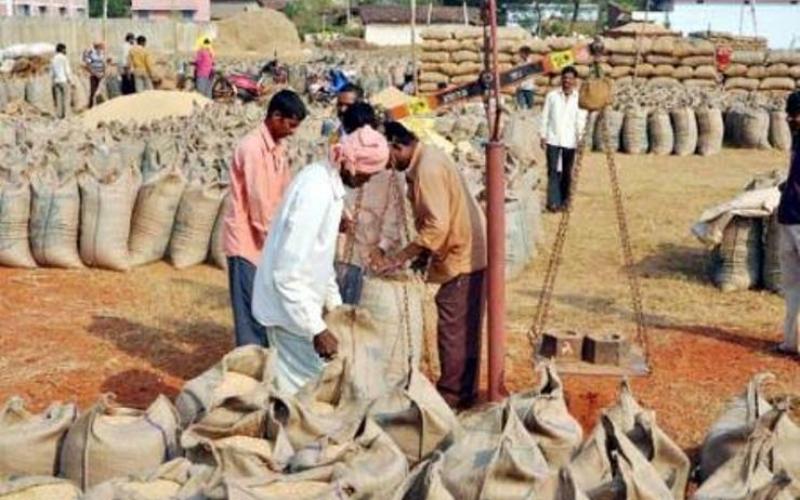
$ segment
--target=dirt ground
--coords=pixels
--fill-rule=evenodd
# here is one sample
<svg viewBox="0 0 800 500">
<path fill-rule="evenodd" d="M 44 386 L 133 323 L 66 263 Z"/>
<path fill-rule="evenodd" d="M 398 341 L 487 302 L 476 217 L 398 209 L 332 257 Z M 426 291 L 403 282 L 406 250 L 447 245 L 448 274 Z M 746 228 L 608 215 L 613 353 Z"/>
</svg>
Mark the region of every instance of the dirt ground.
<svg viewBox="0 0 800 500">
<path fill-rule="evenodd" d="M 652 376 L 634 379 L 633 386 L 642 403 L 656 410 L 659 423 L 686 449 L 695 448 L 726 400 L 740 392 L 751 375 L 768 369 L 780 379 L 774 390 L 800 392 L 800 361 L 769 352 L 781 334 L 782 300 L 774 295 L 756 291 L 722 294 L 705 278 L 706 252 L 689 232 L 690 225 L 704 208 L 736 193 L 755 173 L 784 167 L 786 159 L 778 153 L 727 150 L 717 157 L 620 157 L 631 231 L 649 324 Z M 184 381 L 205 370 L 233 346 L 225 273 L 207 266 L 179 272 L 160 262 L 125 274 L 94 270 L 0 270 L 0 402 L 14 393 L 26 397 L 38 409 L 55 400 L 74 400 L 86 408 L 103 392 L 114 392 L 126 405 L 145 406 L 160 392 L 174 397 Z M 551 326 L 593 330 L 631 331 L 629 299 L 619 269 L 619 249 L 603 157 L 594 154 L 587 159 L 554 302 Z M 533 266 L 509 286 L 509 343 L 506 383 L 511 390 L 529 389 L 535 380 L 526 332 L 532 319 L 557 218 L 548 214 L 546 244 Z M 566 376 L 569 406 L 588 431 L 594 425 L 599 411 L 615 399 L 617 380 L 610 378 Z"/>
</svg>

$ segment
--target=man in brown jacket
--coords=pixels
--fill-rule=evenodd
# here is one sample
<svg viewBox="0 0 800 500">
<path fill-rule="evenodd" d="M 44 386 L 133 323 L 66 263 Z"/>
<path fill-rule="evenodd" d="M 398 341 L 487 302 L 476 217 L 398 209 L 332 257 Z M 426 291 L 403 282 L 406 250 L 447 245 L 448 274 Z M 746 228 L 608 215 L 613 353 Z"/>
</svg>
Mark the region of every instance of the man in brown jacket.
<svg viewBox="0 0 800 500">
<path fill-rule="evenodd" d="M 438 315 L 438 345 L 442 375 L 437 384 L 438 390 L 451 406 L 461 408 L 470 407 L 477 399 L 480 355 L 482 315 L 484 306 L 484 276 L 486 265 L 485 219 L 479 206 L 468 190 L 464 179 L 448 156 L 439 149 L 420 143 L 417 137 L 399 122 L 386 123 L 385 131 L 390 147 L 390 167 L 406 173 L 417 233 L 416 239 L 394 256 L 374 255 L 373 266 L 383 272 L 404 266 L 408 263 L 429 259 L 429 281 L 441 284 L 436 300 Z"/>
</svg>

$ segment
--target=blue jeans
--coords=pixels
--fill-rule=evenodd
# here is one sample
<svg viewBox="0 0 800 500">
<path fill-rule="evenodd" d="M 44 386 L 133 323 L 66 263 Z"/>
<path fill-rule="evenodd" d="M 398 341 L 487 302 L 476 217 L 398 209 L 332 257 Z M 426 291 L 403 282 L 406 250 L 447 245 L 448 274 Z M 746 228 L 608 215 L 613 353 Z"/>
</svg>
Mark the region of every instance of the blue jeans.
<svg viewBox="0 0 800 500">
<path fill-rule="evenodd" d="M 229 285 L 235 332 L 236 347 L 253 344 L 269 347 L 265 327 L 256 320 L 252 313 L 252 303 L 254 280 L 257 267 L 242 257 L 227 257 L 228 267 Z"/>
<path fill-rule="evenodd" d="M 531 90 L 518 89 L 516 95 L 516 99 L 518 106 L 522 109 L 533 109 L 534 103 L 534 99 L 535 91 Z"/>
<path fill-rule="evenodd" d="M 335 264 L 336 272 L 336 277 L 343 303 L 349 305 L 358 305 L 360 302 L 363 286 L 364 272 L 362 268 L 351 264 L 338 262 Z"/>
</svg>

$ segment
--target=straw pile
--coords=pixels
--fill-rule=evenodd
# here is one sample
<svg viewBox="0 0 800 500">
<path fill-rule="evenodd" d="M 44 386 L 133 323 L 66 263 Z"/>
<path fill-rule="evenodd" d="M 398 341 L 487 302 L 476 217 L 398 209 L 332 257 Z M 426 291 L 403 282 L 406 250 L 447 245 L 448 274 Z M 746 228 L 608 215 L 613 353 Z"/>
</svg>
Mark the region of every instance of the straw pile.
<svg viewBox="0 0 800 500">
<path fill-rule="evenodd" d="M 215 41 L 215 49 L 218 54 L 227 55 L 237 55 L 251 53 L 255 53 L 262 56 L 266 54 L 271 56 L 276 53 L 283 58 L 290 54 L 301 52 L 300 40 L 296 27 L 284 14 L 270 9 L 261 9 L 240 13 L 217 23 L 218 37 Z"/>
</svg>

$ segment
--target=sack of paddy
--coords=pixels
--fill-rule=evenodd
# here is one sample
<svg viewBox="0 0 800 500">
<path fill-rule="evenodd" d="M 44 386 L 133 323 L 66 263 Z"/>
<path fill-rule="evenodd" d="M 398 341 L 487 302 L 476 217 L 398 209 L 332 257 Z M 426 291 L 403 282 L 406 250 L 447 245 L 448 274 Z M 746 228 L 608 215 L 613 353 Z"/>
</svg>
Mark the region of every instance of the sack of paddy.
<svg viewBox="0 0 800 500">
<path fill-rule="evenodd" d="M 734 146 L 744 148 L 749 148 L 766 149 L 770 147 L 769 140 L 769 125 L 770 119 L 768 111 L 762 108 L 750 107 L 741 107 L 737 106 L 730 109 L 727 114 L 725 121 L 725 132 L 728 137 L 730 143 Z"/>
<path fill-rule="evenodd" d="M 230 192 L 227 192 L 221 203 L 220 208 L 216 217 L 212 232 L 208 258 L 208 262 L 223 270 L 227 270 L 227 257 L 224 250 L 224 222 L 230 198 Z"/>
<path fill-rule="evenodd" d="M 59 450 L 62 439 L 77 416 L 77 409 L 74 404 L 66 404 L 54 403 L 41 414 L 34 414 L 28 411 L 22 398 L 12 396 L 0 410 L 0 476 L 11 475 L 51 476 L 57 473 Z"/>
<path fill-rule="evenodd" d="M 773 148 L 786 152 L 790 152 L 792 145 L 792 133 L 787 120 L 787 115 L 785 111 L 779 110 L 774 110 L 770 112 L 769 136 L 769 142 Z"/>
<path fill-rule="evenodd" d="M 702 106 L 695 109 L 698 134 L 697 149 L 696 153 L 702 156 L 707 156 L 717 154 L 721 151 L 724 137 L 724 125 L 721 111 L 717 107 Z"/>
<path fill-rule="evenodd" d="M 5 500 L 78 500 L 82 499 L 82 491 L 69 481 L 48 476 L 23 476 L 21 477 L 12 477 L 5 479 L 0 476 L 0 499 Z"/>
<path fill-rule="evenodd" d="M 621 54 L 612 54 L 609 59 L 610 64 L 613 66 L 633 66 L 637 64 L 637 59 L 635 55 Z"/>
<path fill-rule="evenodd" d="M 609 108 L 605 108 L 601 113 L 595 129 L 593 142 L 595 150 L 600 151 L 605 150 L 607 144 L 610 149 L 615 152 L 619 150 L 621 142 L 621 135 L 624 118 L 624 113 Z"/>
<path fill-rule="evenodd" d="M 763 78 L 759 87 L 759 90 L 779 91 L 793 91 L 796 86 L 794 79 L 786 77 L 784 78 L 773 77 Z"/>
<path fill-rule="evenodd" d="M 77 180 L 74 173 L 68 171 L 61 176 L 52 168 L 45 168 L 32 173 L 30 182 L 31 194 L 31 209 L 29 229 L 30 233 L 30 244 L 33 257 L 39 265 L 62 268 L 79 268 L 83 266 L 78 249 L 79 223 L 81 203 Z"/>
<path fill-rule="evenodd" d="M 762 231 L 762 220 L 755 218 L 748 218 L 735 216 L 723 232 L 722 242 L 711 253 L 711 270 L 714 283 L 724 292 L 732 291 L 745 290 L 758 286 L 760 282 L 763 258 Z"/>
<path fill-rule="evenodd" d="M 450 54 L 447 52 L 422 52 L 420 59 L 422 62 L 429 63 L 439 63 L 437 64 L 445 63 L 450 61 Z"/>
<path fill-rule="evenodd" d="M 195 183 L 187 186 L 183 193 L 176 213 L 174 226 L 169 244 L 169 253 L 170 261 L 178 270 L 203 263 L 208 254 L 212 231 L 223 199 L 227 192 L 227 187 L 217 183 L 202 184 Z"/>
<path fill-rule="evenodd" d="M 677 79 L 682 80 L 691 79 L 694 75 L 694 68 L 687 66 L 679 66 L 675 68 L 672 76 Z"/>
<path fill-rule="evenodd" d="M 274 351 L 254 345 L 237 347 L 227 354 L 215 365 L 197 377 L 186 382 L 175 401 L 181 424 L 183 428 L 198 421 L 211 411 L 232 399 L 251 402 L 265 401 L 270 393 L 275 371 Z"/>
<path fill-rule="evenodd" d="M 789 69 L 789 76 L 792 78 L 796 79 L 800 79 L 800 65 L 795 65 L 797 66 L 791 66 Z"/>
<path fill-rule="evenodd" d="M 506 248 L 505 257 L 506 266 L 505 269 L 505 276 L 507 280 L 513 280 L 519 276 L 531 260 L 534 245 L 530 237 L 532 236 L 527 225 L 525 207 L 520 199 L 507 199 L 504 205 L 505 209 L 506 226 L 505 243 Z"/>
<path fill-rule="evenodd" d="M 714 56 L 706 55 L 699 55 L 695 56 L 691 56 L 682 58 L 680 64 L 684 66 L 697 67 L 706 66 L 710 66 L 714 67 L 716 63 Z"/>
<path fill-rule="evenodd" d="M 25 100 L 26 92 L 26 81 L 21 78 L 12 77 L 5 81 L 5 88 L 8 102 L 12 103 L 16 101 L 21 101 Z"/>
<path fill-rule="evenodd" d="M 88 109 L 89 101 L 89 90 L 84 82 L 84 79 L 77 79 L 70 87 L 69 91 L 70 105 L 73 113 L 79 113 Z"/>
<path fill-rule="evenodd" d="M 379 332 L 383 335 L 384 353 L 387 363 L 384 379 L 387 387 L 401 386 L 407 383 L 411 370 L 419 367 L 422 349 L 422 339 L 424 328 L 423 302 L 425 295 L 425 285 L 420 279 L 412 277 L 403 277 L 392 279 L 370 276 L 365 276 L 359 307 L 368 311 Z"/>
<path fill-rule="evenodd" d="M 340 498 L 388 498 L 394 493 L 408 473 L 408 463 L 400 450 L 389 437 L 370 418 L 362 418 L 352 432 L 334 439 L 325 436 L 295 454 L 285 474 L 268 477 L 225 480 L 225 497 L 234 500 L 276 499 L 281 498 L 303 499 Z"/>
<path fill-rule="evenodd" d="M 698 479 L 702 482 L 711 476 L 724 464 L 744 448 L 758 421 L 765 415 L 774 409 L 763 394 L 762 386 L 776 377 L 769 373 L 761 373 L 754 376 L 749 382 L 744 392 L 730 401 L 722 414 L 710 428 L 701 447 L 697 472 Z"/>
<path fill-rule="evenodd" d="M 436 84 L 441 83 L 448 83 L 449 77 L 443 73 L 433 72 L 422 72 L 419 77 L 419 81 L 422 83 L 432 83 Z"/>
<path fill-rule="evenodd" d="M 121 166 L 101 175 L 90 171 L 80 173 L 78 180 L 81 198 L 80 253 L 81 259 L 86 265 L 120 271 L 127 271 L 130 267 L 130 257 L 128 249 L 128 241 L 130 233 L 131 217 L 141 177 L 140 171 L 132 166 Z"/>
<path fill-rule="evenodd" d="M 774 409 L 759 418 L 734 454 L 703 482 L 693 497 L 699 500 L 709 500 L 723 498 L 792 500 L 800 497 L 800 428 L 792 420 L 784 402 L 784 407 Z"/>
<path fill-rule="evenodd" d="M 715 66 L 711 65 L 695 66 L 693 75 L 694 79 L 708 80 L 715 84 L 718 77 L 717 71 Z"/>
<path fill-rule="evenodd" d="M 295 452 L 282 429 L 275 435 L 269 435 L 267 428 L 267 410 L 244 405 L 229 404 L 214 409 L 199 422 L 192 425 L 181 434 L 181 444 L 190 462 L 214 468 L 213 477 L 208 480 L 209 485 L 219 483 L 223 476 L 231 478 L 258 477 L 283 472 Z"/>
<path fill-rule="evenodd" d="M 540 145 L 534 143 L 537 141 L 531 141 L 531 137 L 537 137 L 539 121 L 533 112 L 527 111 L 521 111 L 511 115 L 506 125 L 503 130 L 503 138 L 508 148 L 508 154 L 519 165 L 524 168 L 543 163 L 543 152 Z"/>
<path fill-rule="evenodd" d="M 766 52 L 760 51 L 735 50 L 730 58 L 732 63 L 747 65 L 748 66 L 764 64 L 766 57 Z"/>
<path fill-rule="evenodd" d="M 92 488 L 84 495 L 83 500 L 163 500 L 195 498 L 203 498 L 202 494 L 211 478 L 212 469 L 204 465 L 196 465 L 183 458 L 177 458 L 162 465 L 153 471 L 115 478 L 100 484 Z"/>
<path fill-rule="evenodd" d="M 633 66 L 614 66 L 611 70 L 608 75 L 612 79 L 618 79 L 629 76 L 633 73 Z"/>
<path fill-rule="evenodd" d="M 42 113 L 51 114 L 55 112 L 51 81 L 49 75 L 43 74 L 36 76 L 30 77 L 25 84 L 25 100 Z"/>
<path fill-rule="evenodd" d="M 675 51 L 675 43 L 677 39 L 674 37 L 659 37 L 654 39 L 651 48 L 651 52 L 655 54 L 664 55 L 672 57 Z"/>
<path fill-rule="evenodd" d="M 693 109 L 688 107 L 682 107 L 670 111 L 670 115 L 675 141 L 673 153 L 679 156 L 687 156 L 693 154 L 697 148 L 698 134 L 696 118 Z"/>
<path fill-rule="evenodd" d="M 620 432 L 624 433 L 656 470 L 669 488 L 676 499 L 684 498 L 688 483 L 691 464 L 689 458 L 673 440 L 657 425 L 655 411 L 643 409 L 636 400 L 627 380 L 623 380 L 616 404 L 606 411 L 607 417 L 612 420 Z"/>
<path fill-rule="evenodd" d="M 747 74 L 748 68 L 746 65 L 734 63 L 727 66 L 723 71 L 724 76 L 729 77 L 745 77 Z"/>
<path fill-rule="evenodd" d="M 36 263 L 31 253 L 29 242 L 29 221 L 31 206 L 31 193 L 28 180 L 21 176 L 13 175 L 11 179 L 6 180 L 0 179 L 0 265 L 9 267 L 32 268 L 36 267 Z"/>
<path fill-rule="evenodd" d="M 134 209 L 129 246 L 132 265 L 142 265 L 161 260 L 165 254 L 169 243 L 176 214 L 186 183 L 184 175 L 177 166 L 171 168 L 167 168 L 152 174 L 145 181 L 139 189 Z"/>
<path fill-rule="evenodd" d="M 647 123 L 650 148 L 650 152 L 657 155 L 670 155 L 674 148 L 674 136 L 669 114 L 664 108 L 658 108 L 649 114 Z"/>
<path fill-rule="evenodd" d="M 369 416 L 388 434 L 404 453 L 410 465 L 413 466 L 425 459 L 437 449 L 447 449 L 460 431 L 460 425 L 455 414 L 440 395 L 434 386 L 420 371 L 415 369 L 411 373 L 408 384 L 402 387 L 397 387 L 383 395 L 370 405 Z"/>
<path fill-rule="evenodd" d="M 118 406 L 109 395 L 104 395 L 94 407 L 79 417 L 66 435 L 60 455 L 60 476 L 69 479 L 85 490 L 115 477 L 151 470 L 179 455 L 178 436 L 179 423 L 177 413 L 168 399 L 161 394 L 145 411 Z"/>
<path fill-rule="evenodd" d="M 456 63 L 462 63 L 467 62 L 480 63 L 482 59 L 481 53 L 477 51 L 464 50 L 460 50 L 452 54 L 452 61 Z"/>
<path fill-rule="evenodd" d="M 614 99 L 614 84 L 610 78 L 590 78 L 581 84 L 579 91 L 579 107 L 586 110 L 593 111 L 598 111 L 612 104 Z"/>
<path fill-rule="evenodd" d="M 766 69 L 766 73 L 768 77 L 791 77 L 789 66 L 787 64 L 779 63 L 777 64 L 772 64 L 768 65 Z"/>
<path fill-rule="evenodd" d="M 648 131 L 647 127 L 648 119 L 647 110 L 639 107 L 630 107 L 625 113 L 624 117 L 622 135 L 622 148 L 625 153 L 632 154 L 647 154 L 649 145 L 648 142 Z"/>
<path fill-rule="evenodd" d="M 370 314 L 366 309 L 349 306 L 340 306 L 327 314 L 324 319 L 328 328 L 339 340 L 339 347 L 338 356 L 347 359 L 352 373 L 356 398 L 373 399 L 384 394 L 390 389 L 384 378 L 387 369 L 389 354 L 385 341 L 384 332 L 372 318 Z"/>
<path fill-rule="evenodd" d="M 766 67 L 762 66 L 749 66 L 747 74 L 747 78 L 754 79 L 759 79 L 757 80 L 765 79 L 767 76 Z"/>
<path fill-rule="evenodd" d="M 669 500 L 674 498 L 670 487 L 666 484 L 659 471 L 630 439 L 624 429 L 608 413 L 602 413 L 598 424 L 589 439 L 581 446 L 568 467 L 579 488 L 587 493 L 590 498 L 610 498 L 632 500 L 644 498 Z"/>
<path fill-rule="evenodd" d="M 535 494 L 536 487 L 545 484 L 551 471 L 534 437 L 529 433 L 518 416 L 512 402 L 508 400 L 485 410 L 462 414 L 460 418 L 464 431 L 450 448 L 445 451 L 441 468 L 442 483 L 453 497 L 462 500 L 485 498 L 525 498 Z"/>
<path fill-rule="evenodd" d="M 583 432 L 579 423 L 568 411 L 565 398 L 563 385 L 552 363 L 546 362 L 537 366 L 538 378 L 538 387 L 527 393 L 515 394 L 510 397 L 510 402 L 523 425 L 538 445 L 550 469 L 554 472 L 567 465 L 583 439 Z"/>
<path fill-rule="evenodd" d="M 653 65 L 665 65 L 676 66 L 681 64 L 681 60 L 675 57 L 657 54 L 648 54 L 645 58 L 646 62 Z"/>
<path fill-rule="evenodd" d="M 751 90 L 757 90 L 760 84 L 760 80 L 743 77 L 735 77 L 731 78 L 726 78 L 724 85 L 726 89 L 730 89 L 734 90 L 737 89 L 753 91 Z"/>
<path fill-rule="evenodd" d="M 769 64 L 779 64 L 781 63 L 789 65 L 800 65 L 800 51 L 796 50 L 771 50 L 767 53 L 766 62 Z"/>
<path fill-rule="evenodd" d="M 777 220 L 777 213 L 774 213 L 765 224 L 764 262 L 763 277 L 763 282 L 765 289 L 778 293 L 782 293 L 782 276 L 780 264 L 780 226 Z"/>
</svg>

